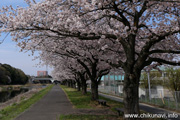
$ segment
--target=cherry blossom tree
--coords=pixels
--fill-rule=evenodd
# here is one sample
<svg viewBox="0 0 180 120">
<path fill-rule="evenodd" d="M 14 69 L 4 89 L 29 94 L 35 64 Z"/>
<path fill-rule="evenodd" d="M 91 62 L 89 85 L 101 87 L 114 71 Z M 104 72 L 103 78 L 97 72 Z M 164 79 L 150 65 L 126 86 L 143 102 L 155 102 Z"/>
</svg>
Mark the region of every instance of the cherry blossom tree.
<svg viewBox="0 0 180 120">
<path fill-rule="evenodd" d="M 104 47 L 96 41 L 92 40 L 84 41 L 76 39 L 65 38 L 61 39 L 62 38 L 55 39 L 52 37 L 42 36 L 33 39 L 25 44 L 23 43 L 18 44 L 23 48 L 29 50 L 33 50 L 31 51 L 37 50 L 42 51 L 41 53 L 41 57 L 40 57 L 42 61 L 48 61 L 52 62 L 57 60 L 62 64 L 73 72 L 77 73 L 80 78 L 82 86 L 83 94 L 86 94 L 87 85 L 86 82 L 87 79 L 90 79 L 91 81 L 92 101 L 98 99 L 98 85 L 100 82 L 102 76 L 108 74 L 111 68 L 110 65 L 103 59 L 109 57 L 108 53 L 103 51 Z M 63 60 L 60 58 L 64 58 L 63 56 L 70 58 L 68 59 Z M 52 66 L 56 67 L 56 64 Z M 62 67 L 62 70 L 64 70 L 64 67 Z M 68 62 L 66 61 L 71 60 Z M 62 63 L 60 62 L 65 61 Z M 67 64 L 64 63 L 67 62 Z"/>
<path fill-rule="evenodd" d="M 60 79 L 61 81 L 66 80 L 67 80 L 68 83 L 68 80 L 75 80 L 75 83 L 76 81 L 78 88 L 78 90 L 79 92 L 82 86 L 82 94 L 86 94 L 87 92 L 87 87 L 86 80 L 88 79 L 85 75 L 86 71 L 85 70 L 77 61 L 77 60 L 64 56 L 60 56 L 55 53 L 51 54 L 47 53 L 47 51 L 43 51 L 43 53 L 41 53 L 41 58 L 45 63 L 50 65 L 54 68 L 53 73 L 53 77 L 56 78 Z M 55 56 L 57 57 L 54 57 Z"/>
<path fill-rule="evenodd" d="M 180 53 L 179 46 L 180 41 L 179 37 L 180 27 L 180 2 L 176 1 L 162 0 L 161 1 L 157 0 L 52 0 L 45 0 L 41 3 L 37 3 L 26 0 L 29 4 L 29 8 L 20 8 L 14 9 L 11 7 L 6 7 L 1 10 L 0 19 L 4 24 L 1 31 L 6 32 L 11 32 L 11 34 L 14 38 L 14 40 L 20 42 L 22 46 L 33 39 L 35 39 L 40 42 L 39 38 L 44 37 L 60 40 L 70 38 L 82 40 L 86 41 L 95 40 L 103 44 L 102 50 L 111 52 L 114 54 L 109 54 L 111 59 L 107 60 L 112 66 L 117 68 L 119 67 L 123 69 L 125 73 L 124 86 L 123 93 L 124 91 L 124 103 L 125 113 L 139 113 L 139 103 L 138 92 L 141 70 L 147 66 L 154 64 L 158 65 L 161 64 L 180 65 L 180 61 L 176 59 Z M 95 66 L 98 60 L 92 57 L 94 65 L 91 67 Z M 86 68 L 80 59 L 77 61 Z"/>
</svg>

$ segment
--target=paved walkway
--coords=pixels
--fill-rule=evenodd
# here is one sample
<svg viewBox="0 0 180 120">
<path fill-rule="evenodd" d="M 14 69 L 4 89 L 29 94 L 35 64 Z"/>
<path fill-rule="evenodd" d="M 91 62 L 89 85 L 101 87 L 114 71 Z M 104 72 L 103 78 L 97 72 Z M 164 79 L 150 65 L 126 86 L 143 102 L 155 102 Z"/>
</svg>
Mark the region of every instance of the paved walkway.
<svg viewBox="0 0 180 120">
<path fill-rule="evenodd" d="M 55 85 L 48 93 L 47 95 L 46 95 L 39 101 L 33 105 L 26 111 L 17 117 L 15 120 L 58 120 L 60 114 L 65 114 L 74 113 L 74 110 L 71 103 L 70 103 L 62 89 L 58 86 L 60 85 Z"/>
</svg>

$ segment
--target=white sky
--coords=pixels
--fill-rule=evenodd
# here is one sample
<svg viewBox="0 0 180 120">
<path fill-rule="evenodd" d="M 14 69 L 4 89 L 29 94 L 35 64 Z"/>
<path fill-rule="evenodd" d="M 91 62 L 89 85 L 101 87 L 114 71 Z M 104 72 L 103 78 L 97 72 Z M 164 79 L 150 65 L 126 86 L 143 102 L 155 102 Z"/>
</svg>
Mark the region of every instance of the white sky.
<svg viewBox="0 0 180 120">
<path fill-rule="evenodd" d="M 8 64 L 16 68 L 18 68 L 24 71 L 26 74 L 31 75 L 37 75 L 37 71 L 42 70 L 46 70 L 46 66 L 38 66 L 37 68 L 37 64 L 39 63 L 39 60 L 33 60 L 34 57 L 32 56 L 27 56 L 31 54 L 31 52 L 26 53 L 22 52 L 19 52 L 20 50 L 21 49 L 16 46 L 16 43 L 11 40 L 11 36 L 9 35 L 1 45 L 0 43 L 0 63 L 4 64 Z M 0 0 L 0 8 L 2 8 L 2 6 L 6 6 L 12 5 L 14 7 L 18 6 L 25 7 L 27 6 L 24 1 L 25 0 Z M 1 35 L 3 36 L 0 36 L 0 41 L 2 41 L 4 39 L 5 35 Z M 52 69 L 50 68 L 48 68 L 48 73 L 50 74 Z M 39 53 L 34 54 L 37 56 L 38 54 Z"/>
</svg>

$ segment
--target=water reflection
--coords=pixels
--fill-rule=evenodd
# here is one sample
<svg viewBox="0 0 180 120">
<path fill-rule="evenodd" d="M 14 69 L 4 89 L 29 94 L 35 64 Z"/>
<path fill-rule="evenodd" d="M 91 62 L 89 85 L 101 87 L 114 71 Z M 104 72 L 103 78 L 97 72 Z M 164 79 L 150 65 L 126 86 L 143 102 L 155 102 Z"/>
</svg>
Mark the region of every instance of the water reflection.
<svg viewBox="0 0 180 120">
<path fill-rule="evenodd" d="M 19 94 L 27 92 L 29 90 L 26 88 L 22 88 L 18 90 L 14 90 L 2 91 L 0 93 L 0 103 L 4 102 L 10 99 L 11 99 Z"/>
</svg>

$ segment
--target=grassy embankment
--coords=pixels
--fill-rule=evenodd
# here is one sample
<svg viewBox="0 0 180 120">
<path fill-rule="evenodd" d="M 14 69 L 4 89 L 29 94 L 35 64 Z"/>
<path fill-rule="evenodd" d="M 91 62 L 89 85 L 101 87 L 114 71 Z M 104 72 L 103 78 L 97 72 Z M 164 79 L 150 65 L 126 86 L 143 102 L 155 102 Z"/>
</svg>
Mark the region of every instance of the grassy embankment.
<svg viewBox="0 0 180 120">
<path fill-rule="evenodd" d="M 30 99 L 26 100 L 22 100 L 19 104 L 14 103 L 14 104 L 5 108 L 0 111 L 0 120 L 11 120 L 16 117 L 21 113 L 25 111 L 27 109 L 33 104 L 37 102 L 39 100 L 45 95 L 46 95 L 49 90 L 54 86 L 51 85 L 41 90 L 37 93 L 33 95 Z"/>
<path fill-rule="evenodd" d="M 82 95 L 82 93 L 77 91 L 76 89 L 65 87 L 67 86 L 61 86 L 63 90 L 64 90 L 67 95 L 69 99 L 72 103 L 74 105 L 74 109 L 75 108 L 81 109 L 79 108 L 89 109 L 108 108 L 114 111 L 114 108 L 121 107 L 119 108 L 123 107 L 123 104 L 115 101 L 110 100 L 106 98 L 100 96 L 100 99 L 103 99 L 107 101 L 107 106 L 103 106 L 97 105 L 99 104 L 95 101 L 91 101 L 91 94 L 89 93 L 86 95 Z M 60 115 L 60 120 L 103 120 L 107 119 L 105 120 L 112 119 L 122 119 L 116 115 Z"/>
</svg>

